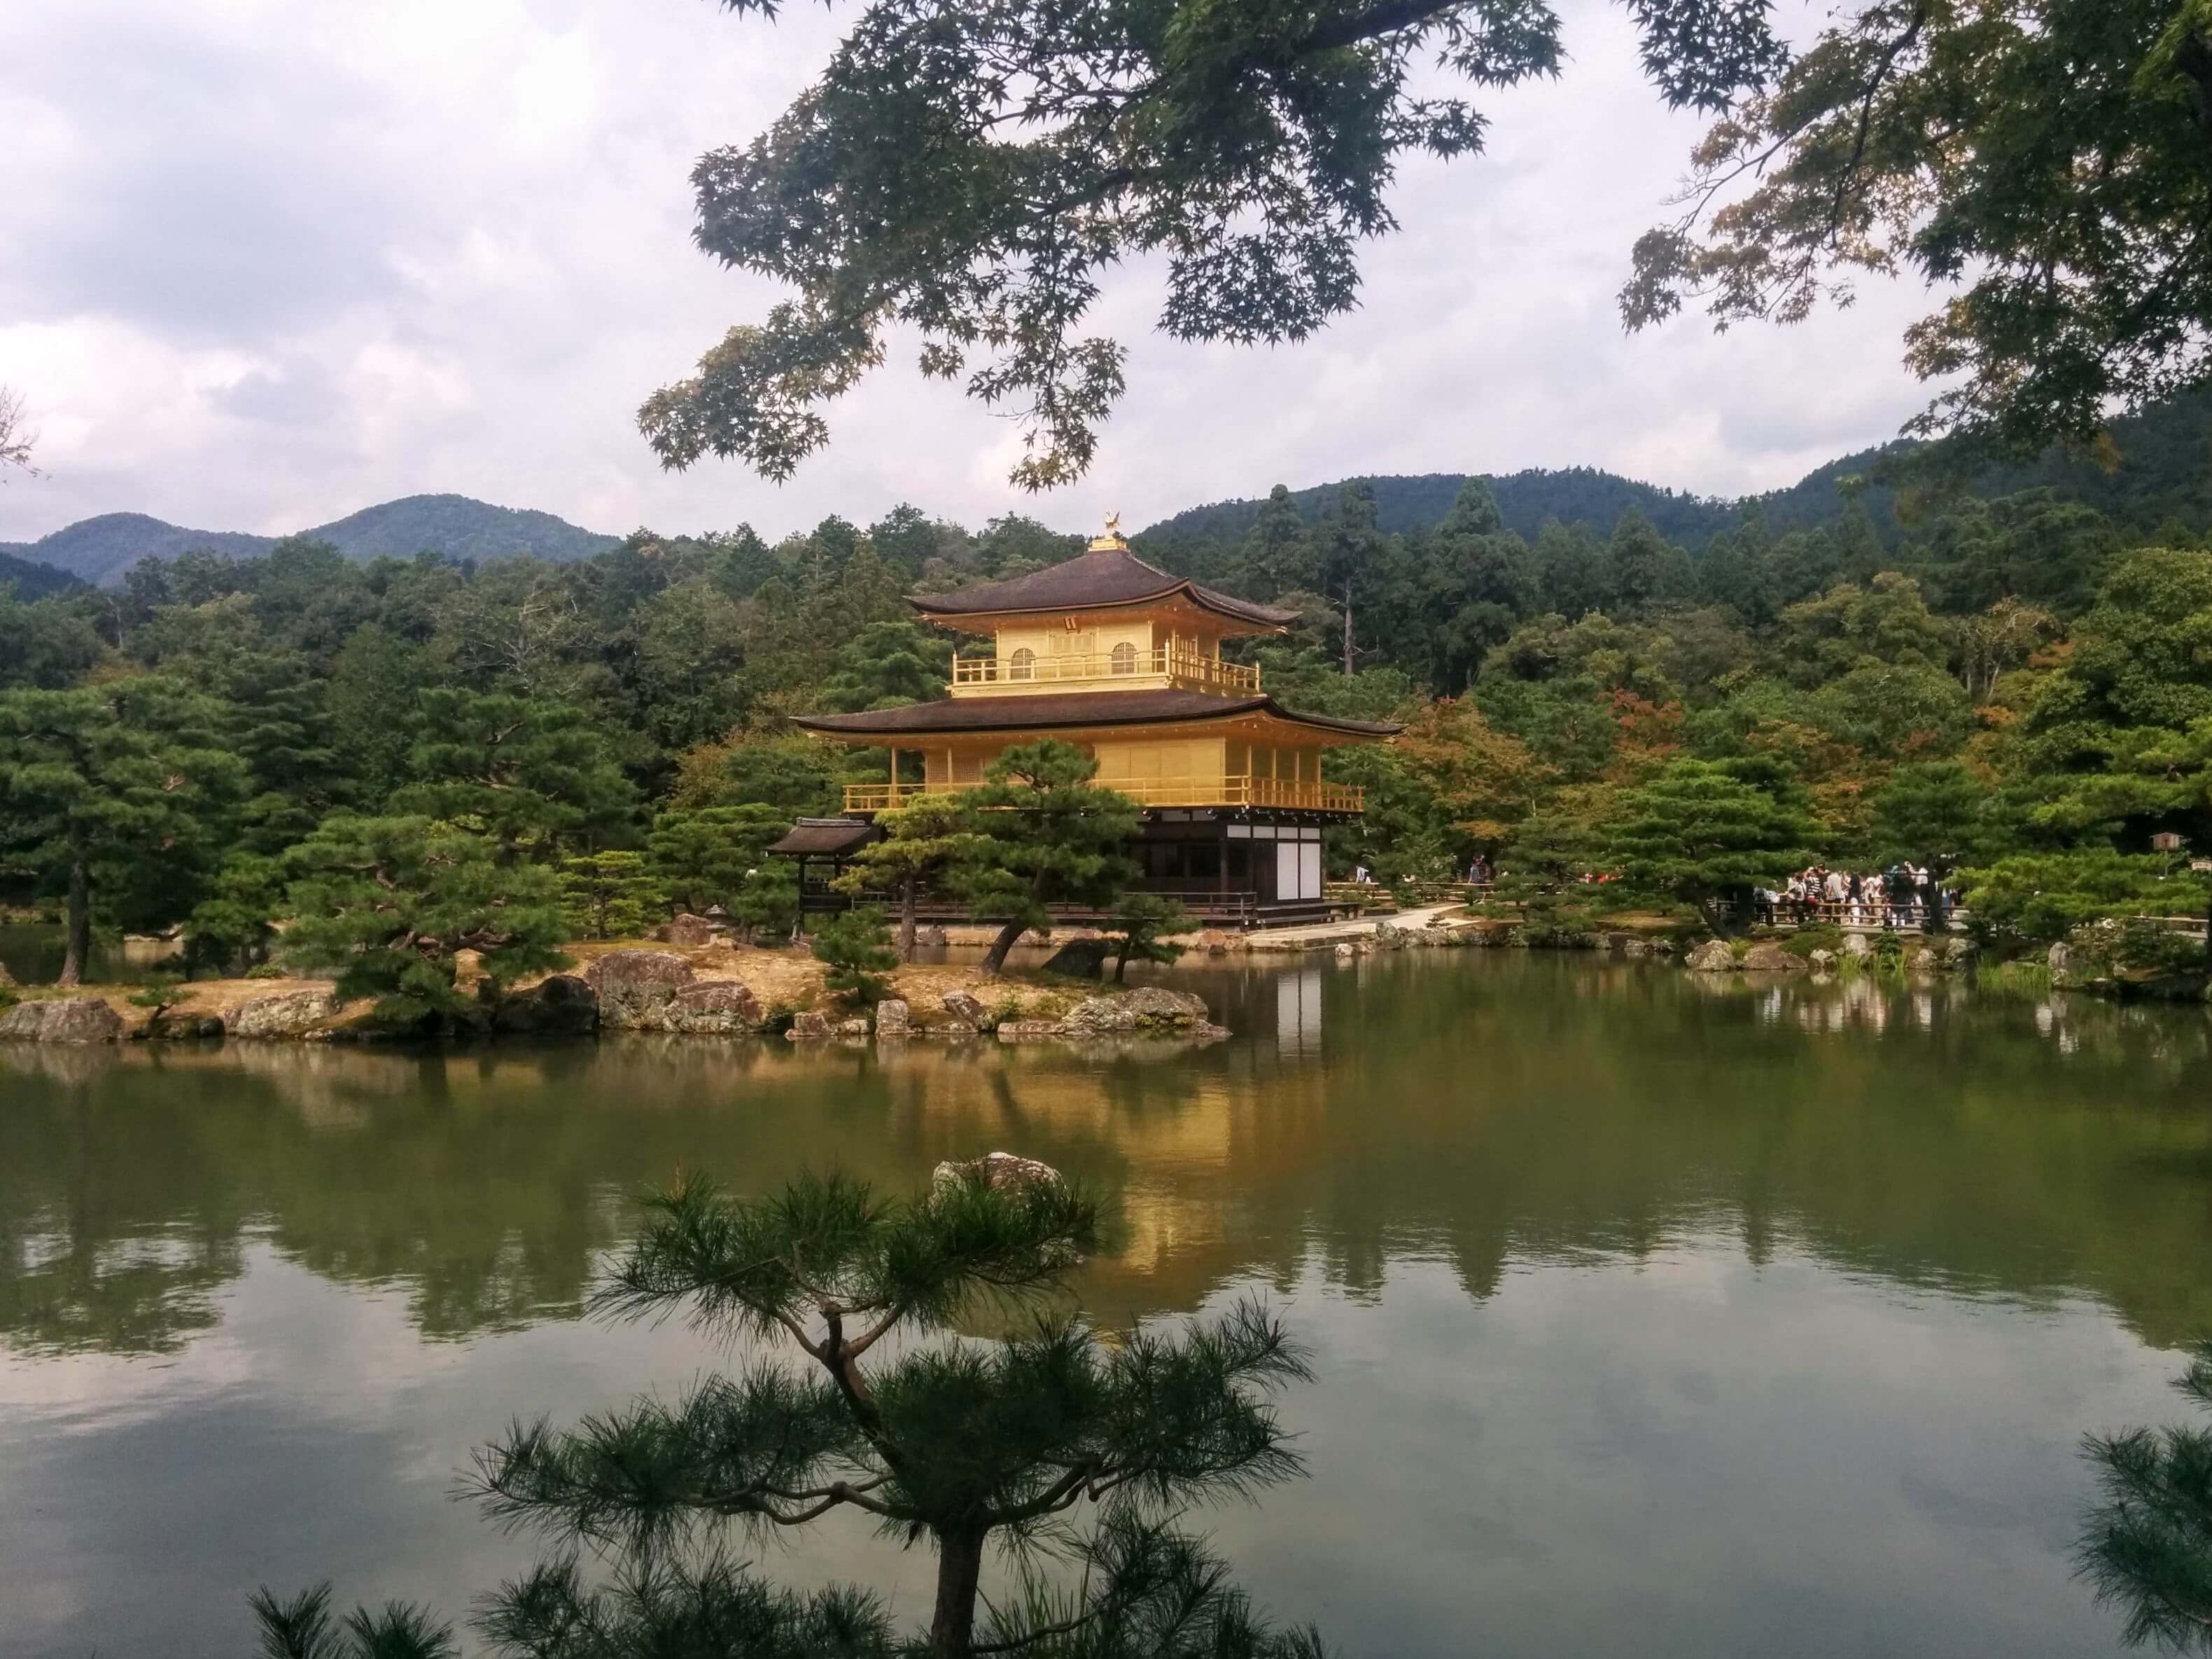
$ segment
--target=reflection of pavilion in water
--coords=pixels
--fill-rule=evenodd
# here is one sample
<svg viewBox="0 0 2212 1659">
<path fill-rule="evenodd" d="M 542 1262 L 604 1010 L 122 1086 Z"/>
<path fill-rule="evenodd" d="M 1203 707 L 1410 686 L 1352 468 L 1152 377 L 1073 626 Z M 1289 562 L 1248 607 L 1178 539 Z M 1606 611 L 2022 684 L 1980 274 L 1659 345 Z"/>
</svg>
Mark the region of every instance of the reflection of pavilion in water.
<svg viewBox="0 0 2212 1659">
<path fill-rule="evenodd" d="M 1282 1058 L 1302 1058 L 1320 1055 L 1323 1006 L 1322 970 L 1317 968 L 1305 968 L 1280 974 L 1275 984 L 1275 1051 Z"/>
</svg>

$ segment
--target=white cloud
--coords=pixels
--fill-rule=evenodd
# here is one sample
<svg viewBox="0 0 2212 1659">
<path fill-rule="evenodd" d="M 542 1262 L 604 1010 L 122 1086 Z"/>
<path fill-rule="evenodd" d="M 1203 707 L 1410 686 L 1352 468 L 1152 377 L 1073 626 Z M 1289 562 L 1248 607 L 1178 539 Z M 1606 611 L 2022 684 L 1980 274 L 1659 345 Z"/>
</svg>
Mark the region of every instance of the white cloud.
<svg viewBox="0 0 2212 1659">
<path fill-rule="evenodd" d="M 1877 283 L 1856 308 L 1795 330 L 1711 335 L 1698 320 L 1625 337 L 1612 308 L 1631 240 L 1659 215 L 1698 124 L 1663 112 L 1638 76 L 1626 17 L 1590 0 L 1569 8 L 1571 64 L 1563 81 L 1488 97 L 1492 149 L 1472 161 L 1409 161 L 1392 199 L 1405 228 L 1367 251 L 1362 309 L 1304 348 L 1249 351 L 1181 346 L 1152 334 L 1158 272 L 1121 272 L 1099 320 L 1133 344 L 1129 386 L 1090 479 L 1039 502 L 1003 482 L 1019 441 L 1009 425 L 915 372 L 907 348 L 832 412 L 834 443 L 781 489 L 726 463 L 664 475 L 634 429 L 636 404 L 772 297 L 766 284 L 722 271 L 691 248 L 689 168 L 701 150 L 757 132 L 816 70 L 850 12 L 793 8 L 775 26 L 690 0 L 611 9 L 574 0 L 405 0 L 335 8 L 304 0 L 191 0 L 151 13 L 128 0 L 77 0 L 15 15 L 0 72 L 0 120 L 12 134 L 10 233 L 0 257 L 0 380 L 27 393 L 52 477 L 0 491 L 0 538 L 27 538 L 93 512 L 138 509 L 201 527 L 287 531 L 404 493 L 453 489 L 610 529 L 797 528 L 833 511 L 865 521 L 903 498 L 971 523 L 1012 509 L 1081 526 L 1113 504 L 1139 524 L 1190 503 L 1352 474 L 1593 464 L 1712 494 L 1781 485 L 1838 453 L 1888 437 L 1923 397 L 1899 366 L 1899 331 L 1924 296 Z"/>
</svg>

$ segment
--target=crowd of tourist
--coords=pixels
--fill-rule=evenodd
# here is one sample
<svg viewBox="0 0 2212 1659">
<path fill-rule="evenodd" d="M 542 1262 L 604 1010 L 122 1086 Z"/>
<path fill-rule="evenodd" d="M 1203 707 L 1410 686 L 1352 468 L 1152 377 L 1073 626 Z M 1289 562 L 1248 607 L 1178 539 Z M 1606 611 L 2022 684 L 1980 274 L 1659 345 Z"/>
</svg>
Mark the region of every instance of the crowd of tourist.
<svg viewBox="0 0 2212 1659">
<path fill-rule="evenodd" d="M 1781 889 L 1760 889 L 1754 893 L 1756 907 L 1763 921 L 1803 923 L 1821 921 L 1860 927 L 1907 927 L 1920 926 L 1932 901 L 1948 909 L 1956 905 L 1956 896 L 1942 888 L 1938 878 L 1924 867 L 1905 861 L 1882 871 L 1859 873 L 1814 865 L 1791 876 Z"/>
</svg>

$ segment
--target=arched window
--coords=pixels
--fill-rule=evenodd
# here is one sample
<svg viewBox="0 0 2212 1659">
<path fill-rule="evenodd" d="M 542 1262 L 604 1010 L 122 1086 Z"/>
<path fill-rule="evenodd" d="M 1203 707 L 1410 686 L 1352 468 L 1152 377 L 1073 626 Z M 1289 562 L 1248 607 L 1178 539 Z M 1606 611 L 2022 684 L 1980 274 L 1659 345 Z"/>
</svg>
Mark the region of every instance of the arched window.
<svg viewBox="0 0 2212 1659">
<path fill-rule="evenodd" d="M 1119 675 L 1133 674 L 1136 665 L 1136 651 L 1133 644 L 1124 641 L 1115 645 L 1110 653 L 1110 670 L 1113 674 Z"/>
<path fill-rule="evenodd" d="M 1010 658 L 1009 678 L 1013 680 L 1029 680 L 1034 678 L 1035 653 L 1028 647 L 1021 647 L 1014 651 Z"/>
</svg>

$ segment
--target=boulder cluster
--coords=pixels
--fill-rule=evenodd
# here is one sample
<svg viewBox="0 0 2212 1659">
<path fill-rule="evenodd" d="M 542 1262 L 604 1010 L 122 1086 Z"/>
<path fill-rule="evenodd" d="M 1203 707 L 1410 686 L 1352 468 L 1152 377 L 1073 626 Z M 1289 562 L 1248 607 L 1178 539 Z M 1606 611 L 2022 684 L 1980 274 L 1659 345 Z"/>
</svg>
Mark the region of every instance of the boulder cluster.
<svg viewBox="0 0 2212 1659">
<path fill-rule="evenodd" d="M 1685 969 L 1698 973 L 1741 973 L 1774 976 L 1832 974 L 1845 965 L 1865 967 L 1877 955 L 1876 948 L 1865 934 L 1845 934 L 1838 951 L 1817 948 L 1802 957 L 1771 940 L 1754 943 L 1740 953 L 1724 939 L 1710 939 L 1692 948 L 1685 957 Z M 1905 939 L 1900 960 L 1905 970 L 1916 975 L 1929 976 L 1961 972 L 1972 963 L 1974 946 L 1962 937 L 1937 940 Z"/>
</svg>

